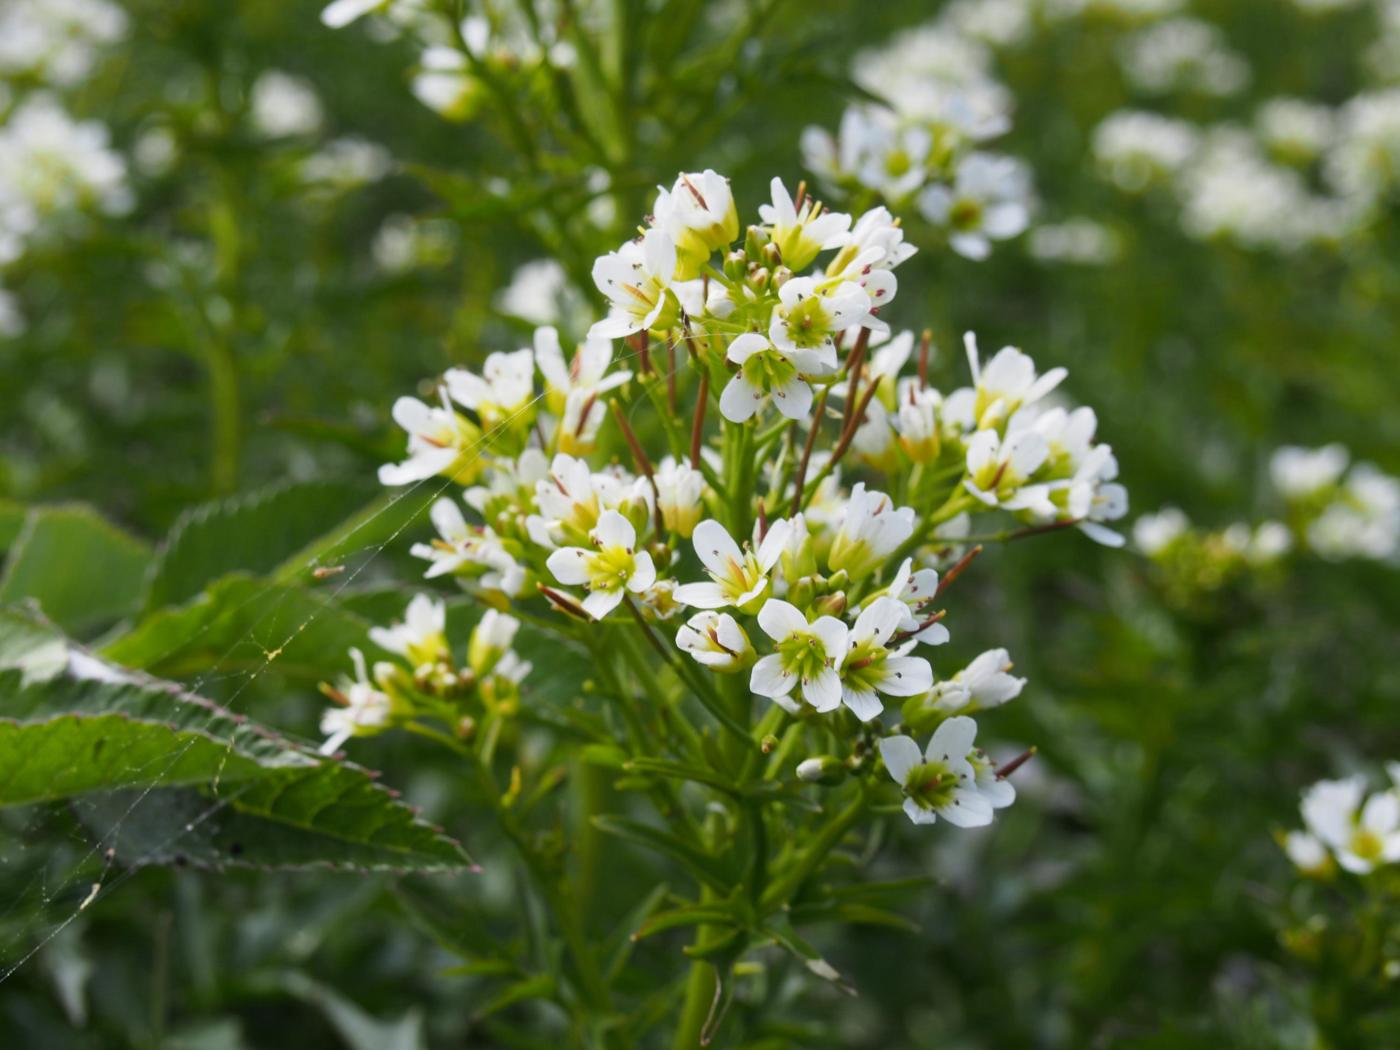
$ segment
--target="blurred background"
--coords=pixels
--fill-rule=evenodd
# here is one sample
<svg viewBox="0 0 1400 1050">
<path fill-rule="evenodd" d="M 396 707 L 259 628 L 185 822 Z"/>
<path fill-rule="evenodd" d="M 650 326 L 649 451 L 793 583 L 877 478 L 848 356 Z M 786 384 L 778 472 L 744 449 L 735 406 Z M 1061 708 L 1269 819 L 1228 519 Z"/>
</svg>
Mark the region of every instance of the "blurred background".
<svg viewBox="0 0 1400 1050">
<path fill-rule="evenodd" d="M 1071 370 L 1065 389 L 1098 411 L 1100 437 L 1114 444 L 1136 519 L 1174 505 L 1195 525 L 1153 517 L 1126 550 L 1099 548 L 1072 531 L 987 552 L 956 597 L 949 665 L 1004 644 L 1031 686 L 998 716 L 1004 736 L 1038 746 L 1014 809 L 984 833 L 896 837 L 886 865 L 938 877 L 901 906 L 919 930 L 834 929 L 822 948 L 861 991 L 856 999 L 799 981 L 754 989 L 745 1046 L 959 1047 L 1400 1046 L 1400 924 L 1392 883 L 1305 885 L 1276 841 L 1309 783 L 1400 759 L 1400 510 L 1373 494 L 1365 529 L 1309 530 L 1323 508 L 1269 467 L 1278 447 L 1339 445 L 1386 476 L 1400 473 L 1400 7 L 1391 0 L 975 0 L 923 5 L 657 0 L 468 3 L 238 0 L 0 0 L 0 600 L 35 598 L 65 630 L 95 644 L 140 628 L 235 571 L 262 575 L 347 516 L 381 509 L 373 471 L 402 451 L 388 408 L 450 366 L 526 345 L 537 323 L 581 336 L 600 308 L 587 273 L 679 171 L 711 167 L 731 177 L 742 214 L 765 201 L 774 174 L 852 212 L 884 201 L 902 217 L 919 254 L 902 268 L 893 327 L 932 330 L 940 382 L 962 381 L 961 332 Z M 94 834 L 81 809 L 38 807 L 0 812 L 0 1029 L 18 1046 L 319 1047 L 509 1045 L 482 1017 L 529 1017 L 530 1006 L 491 1003 L 489 984 L 462 969 L 425 899 L 470 901 L 461 921 L 484 924 L 511 889 L 486 875 L 424 888 L 387 877 L 140 869 L 94 909 L 78 911 L 90 880 L 73 876 Z M 219 628 L 193 627 L 142 664 L 308 740 L 344 646 L 267 663 L 268 624 L 296 615 L 298 596 L 281 592 Z M 492 848 L 453 802 L 450 775 L 410 739 L 374 738 L 357 755 L 485 858 Z M 426 530 L 399 507 L 344 601 L 345 615 L 386 622 L 417 575 L 405 542 Z M 234 507 L 257 511 L 194 589 L 151 567 L 204 521 Z M 997 162 L 980 182 L 944 155 L 955 137 Z M 42 561 L 79 559 L 80 586 L 44 579 Z M 654 880 L 640 857 L 621 882 Z M 645 948 L 668 966 L 674 943 Z"/>
</svg>

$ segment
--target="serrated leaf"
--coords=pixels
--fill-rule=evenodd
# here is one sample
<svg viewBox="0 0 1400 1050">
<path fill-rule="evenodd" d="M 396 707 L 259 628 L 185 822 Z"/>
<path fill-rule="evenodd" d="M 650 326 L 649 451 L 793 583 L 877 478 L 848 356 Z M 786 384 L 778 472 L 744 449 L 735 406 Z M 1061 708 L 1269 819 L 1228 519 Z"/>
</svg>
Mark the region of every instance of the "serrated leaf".
<svg viewBox="0 0 1400 1050">
<path fill-rule="evenodd" d="M 191 677 L 214 670 L 222 673 L 270 668 L 277 673 L 312 682 L 327 678 L 343 665 L 350 646 L 361 648 L 371 660 L 387 655 L 367 640 L 370 623 L 340 607 L 329 593 L 289 584 L 276 584 L 240 575 L 223 578 L 187 605 L 156 612 L 103 648 L 102 655 L 113 662 L 169 678 Z"/>
<path fill-rule="evenodd" d="M 151 553 L 144 543 L 102 518 L 95 510 L 82 504 L 33 507 L 27 514 L 11 548 L 0 581 L 0 603 L 12 603 L 28 598 L 40 604 L 46 616 L 71 634 L 86 635 L 136 611 Z"/>
<path fill-rule="evenodd" d="M 283 867 L 323 866 L 401 871 L 461 868 L 471 863 L 456 843 L 423 822 L 360 767 L 322 757 L 175 685 L 132 675 L 70 645 L 63 671 L 43 680 L 27 679 L 19 668 L 0 671 L 0 807 L 82 797 L 81 815 L 92 819 L 125 863 L 156 863 L 182 858 L 196 864 Z M 25 641 L 13 614 L 0 617 L 0 649 L 17 652 Z"/>
<path fill-rule="evenodd" d="M 373 487 L 365 483 L 320 481 L 278 486 L 199 505 L 182 514 L 158 549 L 146 581 L 142 607 L 147 611 L 182 602 L 198 594 L 209 583 L 235 571 L 257 574 L 270 572 L 364 507 L 375 495 Z"/>
</svg>

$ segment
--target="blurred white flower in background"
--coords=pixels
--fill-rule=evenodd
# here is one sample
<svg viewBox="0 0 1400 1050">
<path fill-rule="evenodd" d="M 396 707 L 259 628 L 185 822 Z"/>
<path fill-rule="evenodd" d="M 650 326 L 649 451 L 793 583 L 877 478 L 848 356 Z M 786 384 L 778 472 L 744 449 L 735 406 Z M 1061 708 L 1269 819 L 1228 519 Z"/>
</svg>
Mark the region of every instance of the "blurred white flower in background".
<svg viewBox="0 0 1400 1050">
<path fill-rule="evenodd" d="M 1038 225 L 1029 232 L 1028 249 L 1032 256 L 1044 262 L 1084 265 L 1102 265 L 1116 258 L 1120 249 L 1119 238 L 1112 230 L 1088 217 L 1071 217 L 1059 223 Z"/>
<path fill-rule="evenodd" d="M 71 87 L 86 79 L 95 66 L 100 48 L 120 40 L 126 33 L 129 19 L 122 8 L 105 0 L 6 0 L 0 7 L 0 77 L 27 75 L 53 87 Z"/>
<path fill-rule="evenodd" d="M 1144 111 L 1121 110 L 1107 116 L 1093 131 L 1092 150 L 1096 162 L 1106 177 L 1125 192 L 1139 192 L 1181 170 L 1197 149 L 1199 136 L 1195 128 L 1187 122 Z"/>
<path fill-rule="evenodd" d="M 323 111 L 319 98 L 308 80 L 278 70 L 267 70 L 254 81 L 250 93 L 250 118 L 255 129 L 264 137 L 275 138 L 309 135 L 319 130 L 323 119 Z"/>
<path fill-rule="evenodd" d="M 1250 78 L 1250 70 L 1244 59 L 1227 46 L 1223 33 L 1215 26 L 1194 18 L 1181 17 L 1169 20 L 1141 29 L 1126 40 L 1120 50 L 1120 62 L 1126 80 L 1146 94 L 1163 94 L 1173 91 L 1193 91 L 1208 95 L 1225 96 L 1235 94 L 1247 84 Z"/>
<path fill-rule="evenodd" d="M 1265 102 L 1255 114 L 1255 123 L 1260 140 L 1275 158 L 1287 163 L 1309 164 L 1323 154 L 1333 142 L 1335 130 L 1335 119 L 1330 107 L 1304 99 L 1292 98 L 1276 98 Z"/>
<path fill-rule="evenodd" d="M 74 121 L 55 97 L 43 91 L 26 97 L 0 126 L 0 263 L 11 261 L 23 252 L 26 240 L 40 234 L 44 224 L 63 221 L 90 209 L 112 216 L 126 212 L 133 203 L 124 159 L 109 147 L 108 129 L 98 121 Z"/>
</svg>

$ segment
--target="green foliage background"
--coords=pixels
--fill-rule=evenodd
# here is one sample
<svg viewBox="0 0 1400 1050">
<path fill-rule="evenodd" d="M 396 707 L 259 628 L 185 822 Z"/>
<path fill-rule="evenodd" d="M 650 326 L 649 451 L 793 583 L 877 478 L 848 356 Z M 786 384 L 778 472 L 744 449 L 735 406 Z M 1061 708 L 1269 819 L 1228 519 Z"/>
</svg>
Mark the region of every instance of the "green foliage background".
<svg viewBox="0 0 1400 1050">
<path fill-rule="evenodd" d="M 73 101 L 75 111 L 108 121 L 120 146 L 157 118 L 174 128 L 181 159 L 141 191 L 137 214 L 30 252 L 4 275 L 30 322 L 27 334 L 0 344 L 0 535 L 8 552 L 0 598 L 39 596 L 50 619 L 119 662 L 181 681 L 301 740 L 315 738 L 318 680 L 332 676 L 369 625 L 395 617 L 418 571 L 403 554 L 423 528 L 402 504 L 379 516 L 373 469 L 400 451 L 389 404 L 447 366 L 524 344 L 529 334 L 492 307 L 517 265 L 559 251 L 574 274 L 621 239 L 654 184 L 708 165 L 732 176 L 741 208 L 763 201 L 769 176 L 800 177 L 798 135 L 808 122 L 832 126 L 855 90 L 845 79 L 852 51 L 933 14 L 922 6 L 837 3 L 734 5 L 705 18 L 688 3 L 621 3 L 639 30 L 620 41 L 630 78 L 618 113 L 596 124 L 621 217 L 608 229 L 584 219 L 580 152 L 553 132 L 551 87 L 516 78 L 473 122 L 449 124 L 411 99 L 405 84 L 411 49 L 320 26 L 317 2 L 130 0 L 131 37 Z M 1170 606 L 1142 559 L 1062 534 L 985 556 L 955 596 L 950 661 L 1004 643 L 1032 685 L 998 717 L 1005 737 L 1039 745 L 1017 805 L 986 835 L 901 833 L 886 855 L 887 875 L 924 871 L 934 880 L 894 904 L 919 930 L 833 926 L 820 946 L 861 991 L 857 999 L 777 971 L 752 983 L 736 1046 L 968 1047 L 1389 1046 L 1400 1042 L 1394 985 L 1289 951 L 1281 934 L 1310 909 L 1270 832 L 1295 823 L 1299 790 L 1350 765 L 1400 757 L 1400 579 L 1393 568 L 1299 560 L 1286 575 Z M 1030 160 L 1047 213 L 1093 216 L 1120 236 L 1120 257 L 1101 268 L 1039 263 L 1013 243 L 981 265 L 948 254 L 916 221 L 892 324 L 934 328 L 941 381 L 961 375 L 956 335 L 966 328 L 1070 369 L 1075 398 L 1096 408 L 1138 513 L 1171 501 L 1209 525 L 1273 512 L 1261 481 L 1275 446 L 1335 441 L 1400 474 L 1400 232 L 1392 217 L 1343 247 L 1279 256 L 1185 238 L 1170 210 L 1119 196 L 1089 171 L 1089 130 L 1127 101 L 1109 26 L 1087 19 L 1057 26 L 1000 64 L 1019 105 L 1006 149 Z M 472 823 L 448 765 L 411 739 L 375 738 L 354 754 L 465 844 L 484 871 L 460 876 L 224 871 L 107 867 L 88 845 L 114 819 L 96 803 L 0 811 L 0 1025 L 20 1046 L 507 1046 L 510 1030 L 550 1031 L 532 1004 L 499 1001 L 499 985 L 461 959 L 488 957 L 514 890 L 489 863 L 502 845 Z M 1358 91 L 1356 53 L 1374 31 L 1363 10 L 1314 21 L 1273 0 L 1197 3 L 1249 60 L 1255 80 L 1245 99 L 1165 103 L 1193 119 L 1247 118 L 1254 99 L 1289 93 L 1337 103 Z M 388 147 L 405 170 L 352 193 L 309 195 L 294 175 L 295 149 L 254 139 L 243 116 L 248 84 L 272 66 L 309 78 L 326 106 L 328 134 L 357 134 Z M 397 213 L 446 218 L 454 243 L 445 264 L 387 276 L 368 252 L 382 220 Z M 615 842 L 597 930 L 627 932 L 625 911 L 660 879 L 652 856 Z M 299 573 L 309 552 L 357 573 L 343 593 Z M 635 947 L 642 964 L 671 966 L 682 941 L 658 936 Z M 315 612 L 315 625 L 269 662 L 269 652 Z M 97 879 L 119 884 L 90 909 L 78 909 Z M 357 512 L 372 524 L 346 537 L 334 531 Z"/>
</svg>

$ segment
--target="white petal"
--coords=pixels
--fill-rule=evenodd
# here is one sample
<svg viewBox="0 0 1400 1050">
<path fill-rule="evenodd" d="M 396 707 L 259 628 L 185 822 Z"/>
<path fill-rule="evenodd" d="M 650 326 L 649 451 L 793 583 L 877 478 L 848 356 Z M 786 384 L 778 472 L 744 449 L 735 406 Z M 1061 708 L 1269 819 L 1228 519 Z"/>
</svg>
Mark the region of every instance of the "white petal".
<svg viewBox="0 0 1400 1050">
<path fill-rule="evenodd" d="M 577 585 L 585 583 L 590 579 L 589 566 L 592 553 L 580 548 L 562 548 L 551 553 L 546 563 L 551 572 L 560 583 L 567 585 Z"/>
<path fill-rule="evenodd" d="M 706 581 L 680 585 L 675 590 L 673 596 L 677 602 L 690 607 L 709 610 L 724 608 L 731 603 L 718 584 Z"/>
<path fill-rule="evenodd" d="M 764 336 L 757 333 L 749 332 L 740 335 L 730 343 L 726 353 L 727 359 L 734 363 L 741 365 L 755 354 L 770 349 L 770 343 Z"/>
<path fill-rule="evenodd" d="M 928 745 L 925 753 L 928 760 L 950 762 L 961 760 L 973 749 L 977 728 L 975 721 L 968 716 L 954 716 L 938 727 Z"/>
<path fill-rule="evenodd" d="M 791 691 L 796 682 L 796 676 L 784 671 L 782 659 L 776 654 L 770 654 L 757 661 L 751 670 L 750 689 L 756 694 L 772 698 L 782 696 Z"/>
<path fill-rule="evenodd" d="M 707 519 L 698 523 L 691 538 L 697 555 L 707 570 L 717 577 L 728 577 L 731 564 L 742 564 L 743 556 L 738 545 L 722 524 L 712 519 Z"/>
<path fill-rule="evenodd" d="M 798 420 L 805 419 L 809 414 L 814 398 L 812 391 L 807 382 L 798 377 L 793 377 L 783 386 L 773 392 L 774 403 L 780 414 L 789 419 Z"/>
<path fill-rule="evenodd" d="M 742 423 L 752 418 L 762 401 L 762 396 L 740 372 L 732 377 L 721 394 L 720 407 L 722 415 L 731 422 Z"/>
<path fill-rule="evenodd" d="M 874 690 L 861 690 L 853 689 L 848 686 L 843 690 L 842 700 L 861 722 L 867 722 L 877 717 L 883 711 L 883 704 Z"/>
<path fill-rule="evenodd" d="M 955 789 L 949 803 L 939 809 L 939 813 L 946 821 L 959 827 L 980 827 L 992 823 L 994 812 L 989 800 L 971 788 L 959 788 Z"/>
<path fill-rule="evenodd" d="M 937 816 L 933 810 L 922 808 L 912 797 L 904 800 L 903 810 L 913 823 L 921 825 L 932 824 L 936 822 Z"/>
<path fill-rule="evenodd" d="M 804 684 L 803 689 L 804 698 L 819 712 L 824 713 L 834 710 L 840 705 L 842 698 L 842 689 L 839 677 L 832 668 L 823 668 L 818 675 Z"/>
<path fill-rule="evenodd" d="M 634 569 L 627 581 L 627 589 L 636 593 L 644 592 L 655 584 L 657 578 L 657 574 L 650 554 L 644 550 L 636 554 L 634 558 Z"/>
<path fill-rule="evenodd" d="M 932 685 L 932 671 L 928 661 L 918 657 L 898 656 L 889 658 L 884 662 L 885 677 L 879 687 L 880 691 L 890 696 L 903 697 L 914 696 L 928 691 Z"/>
<path fill-rule="evenodd" d="M 618 511 L 609 509 L 602 512 L 591 534 L 605 547 L 620 547 L 630 550 L 636 546 L 636 531 L 630 521 Z"/>
<path fill-rule="evenodd" d="M 780 599 L 768 599 L 760 610 L 757 617 L 760 627 L 775 641 L 782 641 L 795 632 L 804 632 L 808 630 L 808 623 L 803 613 L 790 603 Z"/>
<path fill-rule="evenodd" d="M 923 757 L 916 742 L 910 737 L 901 735 L 879 739 L 880 753 L 893 779 L 898 783 L 903 785 L 910 771 L 923 762 Z"/>
<path fill-rule="evenodd" d="M 623 601 L 624 593 L 620 588 L 609 590 L 594 590 L 582 602 L 583 609 L 595 620 L 601 620 L 618 606 Z"/>
</svg>

